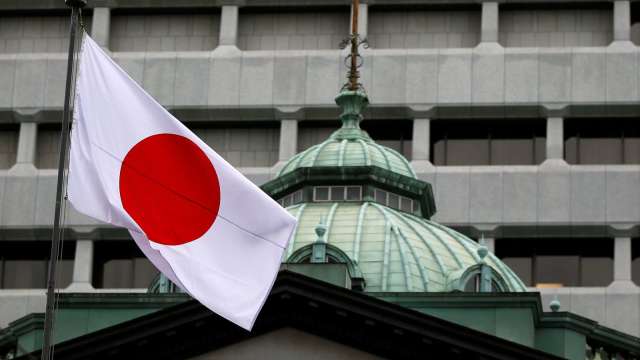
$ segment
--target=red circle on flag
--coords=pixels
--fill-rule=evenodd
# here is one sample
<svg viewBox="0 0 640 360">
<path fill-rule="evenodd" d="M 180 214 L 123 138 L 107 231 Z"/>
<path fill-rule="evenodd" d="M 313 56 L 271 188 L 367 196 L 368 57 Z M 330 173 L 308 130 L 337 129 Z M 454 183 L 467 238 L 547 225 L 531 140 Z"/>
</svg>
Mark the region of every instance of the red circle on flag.
<svg viewBox="0 0 640 360">
<path fill-rule="evenodd" d="M 173 134 L 159 134 L 145 138 L 130 149 L 122 163 L 119 180 L 120 195 L 124 209 L 142 229 L 150 241 L 166 245 L 178 245 L 190 242 L 199 238 L 212 226 L 218 214 L 220 202 L 220 189 L 218 177 L 210 160 L 198 145 L 185 137 Z"/>
</svg>

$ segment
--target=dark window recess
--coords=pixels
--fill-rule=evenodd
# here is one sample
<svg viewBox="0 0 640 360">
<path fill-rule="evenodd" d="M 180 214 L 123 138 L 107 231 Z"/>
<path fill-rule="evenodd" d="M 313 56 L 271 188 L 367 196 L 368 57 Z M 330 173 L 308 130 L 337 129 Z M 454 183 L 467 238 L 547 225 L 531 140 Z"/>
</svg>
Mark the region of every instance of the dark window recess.
<svg viewBox="0 0 640 360">
<path fill-rule="evenodd" d="M 640 164 L 640 127 L 637 119 L 566 119 L 565 124 L 565 160 L 571 164 Z"/>
<path fill-rule="evenodd" d="M 50 243 L 45 241 L 0 241 L 0 288 L 5 289 L 13 289 L 46 288 L 48 265 L 48 261 L 50 254 Z M 75 241 L 64 241 L 62 248 L 62 258 L 57 266 L 57 271 L 58 275 L 56 287 L 61 288 L 67 287 L 71 283 L 73 268 L 73 261 L 75 253 Z"/>
<path fill-rule="evenodd" d="M 481 292 L 481 274 L 477 274 L 472 277 L 472 278 L 468 279 L 465 285 L 464 292 Z M 501 291 L 499 286 L 498 285 L 495 281 L 491 281 L 491 292 L 499 292 Z"/>
<path fill-rule="evenodd" d="M 155 268 L 139 249 L 133 240 L 129 241 L 101 241 L 95 242 L 94 249 L 94 257 L 93 286 L 97 288 L 147 288 L 159 272 Z"/>
<path fill-rule="evenodd" d="M 544 120 L 532 119 L 491 120 L 479 119 L 477 120 L 436 120 L 432 122 L 431 141 L 431 160 L 436 166 L 475 165 L 535 165 L 544 162 L 546 125 Z"/>
<path fill-rule="evenodd" d="M 581 286 L 608 286 L 613 280 L 613 239 L 609 238 L 510 238 L 510 239 L 496 239 L 496 255 L 504 261 L 520 278 L 527 286 L 546 287 Z"/>
<path fill-rule="evenodd" d="M 359 125 L 380 145 L 385 146 L 397 151 L 408 159 L 411 160 L 412 142 L 412 121 L 408 120 L 365 120 Z M 310 147 L 326 140 L 334 131 L 340 127 L 340 123 L 335 121 L 311 121 L 300 123 L 298 138 L 298 151 L 303 151 Z"/>
<path fill-rule="evenodd" d="M 640 3 L 636 2 L 631 2 L 630 10 L 631 14 L 631 41 L 636 45 L 640 44 Z"/>
<path fill-rule="evenodd" d="M 640 238 L 633 238 L 632 241 L 632 280 L 636 285 L 640 286 Z"/>
<path fill-rule="evenodd" d="M 383 121 L 373 120 L 366 121 L 361 122 L 361 127 L 380 145 L 382 145 L 397 151 L 409 160 L 411 160 L 413 127 L 413 122 L 409 120 L 384 120 Z"/>
</svg>

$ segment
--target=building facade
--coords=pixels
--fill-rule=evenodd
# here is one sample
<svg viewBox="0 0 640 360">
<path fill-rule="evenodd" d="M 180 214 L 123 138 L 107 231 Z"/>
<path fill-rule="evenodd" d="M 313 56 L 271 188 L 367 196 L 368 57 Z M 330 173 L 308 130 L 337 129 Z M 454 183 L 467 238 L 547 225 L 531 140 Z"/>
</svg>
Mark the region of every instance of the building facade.
<svg viewBox="0 0 640 360">
<path fill-rule="evenodd" d="M 640 92 L 639 66 L 640 10 L 634 2 L 456 2 L 451 5 L 429 0 L 395 1 L 378 0 L 360 5 L 359 33 L 369 39 L 369 47 L 362 50 L 361 80 L 373 104 L 366 112 L 362 127 L 378 142 L 407 157 L 416 176 L 432 185 L 438 210 L 432 218 L 475 239 L 484 238 L 489 248 L 533 291 L 541 291 L 545 307 L 556 295 L 563 308 L 628 334 L 640 336 L 640 127 L 638 123 Z M 145 89 L 255 183 L 261 185 L 274 178 L 294 155 L 322 141 L 339 126 L 333 98 L 344 82 L 346 51 L 337 49 L 341 39 L 349 35 L 349 1 L 183 1 L 176 5 L 150 1 L 104 1 L 92 1 L 83 16 L 86 30 Z M 0 4 L 0 316 L 0 328 L 25 315 L 43 311 L 46 268 L 54 204 L 57 144 L 64 90 L 67 13 L 63 4 L 36 4 L 10 0 Z M 123 231 L 106 227 L 68 208 L 60 285 L 74 292 L 143 292 L 156 274 Z"/>
</svg>

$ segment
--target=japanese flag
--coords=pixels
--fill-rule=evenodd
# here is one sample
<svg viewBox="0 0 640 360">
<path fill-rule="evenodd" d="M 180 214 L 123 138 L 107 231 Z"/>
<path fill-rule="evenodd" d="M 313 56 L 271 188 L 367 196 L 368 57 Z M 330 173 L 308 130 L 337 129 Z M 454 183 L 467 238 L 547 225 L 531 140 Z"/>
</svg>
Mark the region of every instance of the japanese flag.
<svg viewBox="0 0 640 360">
<path fill-rule="evenodd" d="M 139 86 L 85 34 L 79 64 L 71 145 L 68 184 L 68 198 L 77 210 L 96 219 L 128 229 L 136 243 L 153 264 L 172 281 L 213 311 L 244 328 L 250 330 L 275 280 L 282 256 L 295 226 L 295 219 L 169 113 Z"/>
</svg>

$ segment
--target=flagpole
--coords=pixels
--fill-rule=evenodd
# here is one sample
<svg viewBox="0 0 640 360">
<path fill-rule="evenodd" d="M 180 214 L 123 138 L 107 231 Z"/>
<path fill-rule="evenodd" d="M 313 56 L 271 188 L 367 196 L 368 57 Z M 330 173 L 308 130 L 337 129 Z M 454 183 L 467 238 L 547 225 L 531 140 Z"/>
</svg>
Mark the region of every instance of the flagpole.
<svg viewBox="0 0 640 360">
<path fill-rule="evenodd" d="M 69 134 L 71 87 L 72 89 L 72 76 L 74 62 L 76 35 L 80 9 L 86 5 L 86 0 L 65 0 L 65 4 L 71 9 L 70 29 L 66 84 L 61 134 L 58 169 L 54 220 L 51 251 L 49 259 L 44 332 L 43 346 L 41 356 L 41 360 L 49 360 L 52 356 L 52 338 L 54 318 L 56 266 L 61 241 L 60 234 L 60 226 L 63 184 L 66 158 L 66 152 Z"/>
</svg>

